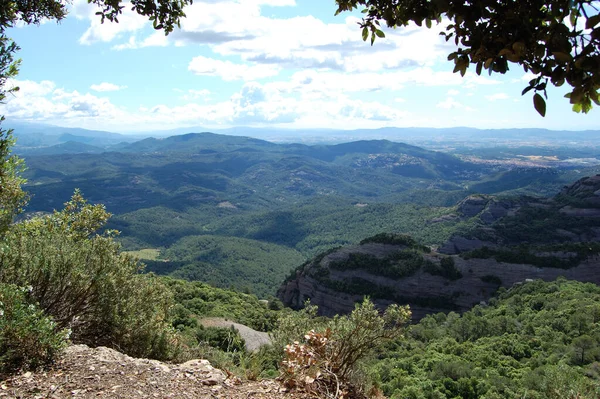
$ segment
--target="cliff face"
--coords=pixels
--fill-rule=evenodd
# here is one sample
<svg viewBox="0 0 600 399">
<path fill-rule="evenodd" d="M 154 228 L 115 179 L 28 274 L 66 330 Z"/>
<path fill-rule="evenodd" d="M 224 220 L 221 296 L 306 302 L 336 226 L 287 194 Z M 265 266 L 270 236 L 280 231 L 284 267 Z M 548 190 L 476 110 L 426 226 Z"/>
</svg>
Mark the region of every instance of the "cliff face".
<svg viewBox="0 0 600 399">
<path fill-rule="evenodd" d="M 439 252 L 450 255 L 463 253 L 484 247 L 493 248 L 506 245 L 518 245 L 524 242 L 531 244 L 540 244 L 566 242 L 581 242 L 600 241 L 600 175 L 582 178 L 570 186 L 565 186 L 561 192 L 553 198 L 545 199 L 531 198 L 499 199 L 492 196 L 472 195 L 466 198 L 457 205 L 456 218 L 473 221 L 474 226 L 471 230 L 454 236 L 439 248 Z M 533 234 L 518 234 L 520 225 L 523 233 L 535 226 L 538 231 L 532 231 Z"/>
<path fill-rule="evenodd" d="M 411 304 L 414 319 L 418 320 L 428 313 L 443 311 L 464 311 L 483 301 L 487 301 L 500 286 L 509 287 L 530 279 L 554 280 L 559 277 L 600 284 L 600 257 L 596 245 L 600 239 L 600 175 L 582 179 L 565 189 L 553 199 L 518 198 L 510 200 L 501 200 L 488 196 L 472 195 L 457 204 L 456 218 L 475 221 L 475 227 L 463 236 L 457 235 L 433 252 L 419 252 L 423 261 L 421 266 L 401 276 L 393 276 L 372 266 L 408 249 L 405 245 L 394 245 L 387 243 L 370 243 L 340 249 L 315 259 L 296 272 L 295 277 L 283 283 L 277 295 L 285 304 L 294 308 L 301 308 L 307 299 L 318 306 L 321 314 L 329 316 L 350 312 L 367 293 L 378 306 L 384 307 L 394 302 Z M 499 257 L 493 255 L 470 257 L 463 254 L 484 247 L 510 257 L 510 261 L 498 262 Z M 565 243 L 591 243 L 589 248 L 580 245 L 574 253 L 559 247 Z M 453 264 L 454 274 L 441 273 L 443 262 Z M 362 267 L 351 259 L 361 257 L 368 260 Z M 402 267 L 402 259 L 389 263 L 389 267 Z M 519 252 L 524 242 L 528 246 L 527 255 Z M 555 267 L 543 267 L 546 263 L 553 263 Z M 548 245 L 559 246 L 553 250 Z M 526 260 L 532 264 L 518 263 Z"/>
<path fill-rule="evenodd" d="M 403 248 L 399 247 L 371 244 L 367 247 L 361 246 L 344 248 L 325 257 L 318 263 L 309 265 L 297 273 L 295 278 L 283 284 L 277 294 L 285 305 L 299 309 L 308 298 L 312 304 L 318 305 L 320 314 L 328 316 L 347 313 L 354 309 L 354 304 L 362 299 L 364 295 L 338 291 L 318 277 L 314 271 L 328 268 L 330 281 L 361 281 L 370 286 L 382 287 L 398 300 L 371 296 L 374 303 L 383 308 L 394 302 L 409 303 L 413 312 L 413 320 L 419 320 L 427 314 L 442 311 L 466 311 L 473 306 L 489 299 L 500 285 L 506 287 L 531 279 L 542 279 L 549 282 L 561 276 L 569 279 L 600 284 L 600 256 L 592 256 L 571 269 L 541 268 L 525 264 L 502 263 L 492 259 L 463 259 L 455 255 L 449 257 L 454 260 L 456 269 L 463 275 L 460 279 L 450 280 L 442 276 L 430 274 L 422 268 L 410 276 L 396 279 L 375 275 L 364 270 L 332 270 L 328 266 L 332 260 L 341 258 L 355 251 L 374 254 Z M 431 253 L 424 256 L 435 264 L 447 256 Z"/>
</svg>

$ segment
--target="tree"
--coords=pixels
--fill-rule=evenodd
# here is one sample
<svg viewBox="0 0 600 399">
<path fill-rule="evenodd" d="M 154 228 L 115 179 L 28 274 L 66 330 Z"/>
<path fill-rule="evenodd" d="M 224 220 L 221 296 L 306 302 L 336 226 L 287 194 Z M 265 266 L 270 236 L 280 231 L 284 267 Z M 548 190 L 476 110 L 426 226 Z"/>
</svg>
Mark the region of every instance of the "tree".
<svg viewBox="0 0 600 399">
<path fill-rule="evenodd" d="M 66 329 L 73 329 L 72 339 L 76 342 L 117 347 L 132 355 L 165 358 L 172 356 L 176 346 L 168 318 L 173 299 L 167 289 L 151 277 L 139 274 L 140 268 L 136 260 L 119 252 L 120 248 L 109 232 L 96 235 L 96 230 L 102 228 L 109 216 L 102 206 L 89 206 L 77 192 L 63 211 L 15 224 L 14 217 L 26 203 L 27 197 L 22 188 L 24 180 L 19 176 L 24 167 L 22 160 L 10 153 L 14 142 L 11 130 L 1 129 L 5 117 L 0 116 L 0 317 L 0 357 L 0 371 L 30 367 L 52 362 L 57 352 L 64 346 Z M 67 0 L 2 0 L 0 4 L 0 103 L 19 88 L 7 86 L 7 81 L 17 75 L 20 61 L 14 58 L 19 46 L 7 36 L 7 30 L 19 23 L 38 24 L 43 20 L 61 20 L 67 15 Z M 169 34 L 184 16 L 183 7 L 193 0 L 131 0 L 132 10 L 149 18 L 156 28 Z M 88 0 L 100 7 L 99 17 L 116 22 L 124 7 L 119 0 Z"/>
<path fill-rule="evenodd" d="M 44 20 L 52 20 L 61 21 L 67 14 L 67 6 L 68 0 L 5 0 L 0 3 L 0 103 L 2 103 L 10 93 L 18 91 L 18 87 L 6 88 L 7 79 L 13 78 L 17 75 L 20 61 L 14 59 L 15 54 L 19 49 L 18 45 L 6 35 L 6 29 L 13 27 L 19 22 L 30 24 L 38 24 Z M 0 116 L 0 237 L 16 215 L 26 203 L 27 197 L 21 188 L 24 181 L 20 176 L 23 166 L 22 160 L 11 154 L 11 148 L 14 144 L 11 130 L 2 129 L 1 124 L 4 120 L 4 116 Z M 186 5 L 191 4 L 193 0 L 131 0 L 132 10 L 152 21 L 155 29 L 162 29 L 166 34 L 171 33 L 175 26 L 179 26 L 180 19 L 185 16 L 183 9 Z M 89 0 L 89 2 L 97 5 L 100 9 L 96 14 L 104 21 L 118 22 L 118 17 L 124 8 L 121 0 Z"/>
<path fill-rule="evenodd" d="M 600 16 L 598 12 L 600 2 L 591 0 L 530 0 L 526 1 L 482 0 L 337 0 L 338 9 L 336 14 L 361 7 L 365 16 L 359 24 L 362 29 L 363 40 L 371 36 L 371 45 L 379 37 L 385 37 L 380 28 L 381 21 L 389 27 L 407 26 L 410 22 L 431 28 L 433 22 L 441 23 L 446 19 L 450 22 L 442 34 L 448 41 L 452 39 L 459 49 L 449 54 L 448 59 L 454 62 L 454 71 L 464 75 L 471 64 L 475 65 L 476 73 L 481 74 L 484 69 L 491 73 L 507 73 L 511 62 L 523 67 L 524 71 L 536 75 L 525 88 L 522 94 L 534 90 L 533 102 L 536 110 L 544 117 L 546 112 L 547 85 L 561 86 L 566 82 L 573 89 L 566 95 L 576 112 L 589 112 L 593 102 L 600 106 Z"/>
</svg>

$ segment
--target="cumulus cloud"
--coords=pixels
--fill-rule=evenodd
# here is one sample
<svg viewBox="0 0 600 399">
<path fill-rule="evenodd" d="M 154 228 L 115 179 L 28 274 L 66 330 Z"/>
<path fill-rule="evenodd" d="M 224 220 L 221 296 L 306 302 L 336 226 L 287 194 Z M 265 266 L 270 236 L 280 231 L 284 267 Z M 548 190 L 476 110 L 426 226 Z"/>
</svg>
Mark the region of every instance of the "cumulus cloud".
<svg viewBox="0 0 600 399">
<path fill-rule="evenodd" d="M 203 99 L 206 101 L 208 100 L 211 93 L 209 89 L 202 89 L 198 90 L 194 89 L 183 90 L 179 89 L 174 89 L 175 92 L 182 94 L 180 98 L 185 101 L 193 101 L 199 99 Z"/>
<path fill-rule="evenodd" d="M 473 111 L 473 108 L 466 105 L 458 101 L 454 98 L 452 96 L 448 96 L 445 100 L 438 102 L 436 105 L 437 108 L 449 110 L 456 110 L 460 109 L 466 111 Z"/>
<path fill-rule="evenodd" d="M 90 89 L 95 91 L 102 92 L 118 91 L 127 88 L 127 86 L 120 86 L 115 84 L 104 82 L 103 82 L 99 84 L 94 84 L 90 86 Z"/>
<path fill-rule="evenodd" d="M 485 96 L 485 97 L 488 101 L 492 101 L 505 100 L 509 99 L 509 98 L 508 94 L 500 92 L 501 93 L 496 93 L 489 95 Z"/>
<path fill-rule="evenodd" d="M 73 7 L 76 17 L 90 19 L 90 26 L 79 41 L 84 44 L 115 41 L 130 32 L 129 37 L 112 47 L 117 50 L 135 49 L 144 47 L 173 45 L 180 46 L 193 44 L 207 47 L 215 54 L 227 57 L 235 57 L 256 68 L 260 65 L 264 66 L 263 71 L 285 68 L 300 69 L 338 70 L 348 72 L 373 72 L 405 69 L 432 65 L 436 61 L 444 58 L 452 47 L 437 34 L 443 29 L 444 23 L 429 30 L 412 25 L 395 30 L 386 30 L 386 38 L 379 39 L 374 47 L 363 41 L 357 25 L 358 20 L 355 16 L 340 17 L 333 23 L 327 23 L 311 15 L 302 15 L 285 18 L 280 18 L 263 15 L 263 6 L 293 7 L 297 4 L 291 0 L 245 0 L 197 1 L 186 8 L 186 17 L 181 22 L 181 29 L 177 29 L 167 37 L 156 31 L 143 39 L 143 27 L 149 25 L 145 18 L 135 14 L 126 6 L 119 24 L 99 23 L 94 6 L 83 4 L 85 0 L 75 0 Z"/>
<path fill-rule="evenodd" d="M 122 4 L 124 8 L 122 13 L 118 18 L 120 23 L 111 23 L 109 20 L 102 23 L 100 17 L 94 14 L 101 10 L 97 5 L 88 3 L 86 0 L 74 0 L 70 7 L 70 14 L 81 20 L 88 20 L 91 24 L 79 39 L 79 44 L 90 45 L 97 42 L 110 42 L 121 37 L 124 33 L 140 31 L 149 24 L 147 18 L 138 14 L 131 10 L 131 5 L 128 1 Z"/>
<path fill-rule="evenodd" d="M 68 91 L 61 88 L 56 88 L 55 82 L 45 81 L 41 82 L 23 81 L 14 80 L 10 83 L 23 88 L 13 96 L 7 99 L 6 103 L 0 106 L 0 111 L 7 116 L 17 119 L 44 121 L 89 118 L 112 118 L 123 113 L 108 100 L 88 93 L 82 94 L 77 91 Z"/>
<path fill-rule="evenodd" d="M 236 64 L 229 61 L 224 61 L 201 56 L 197 56 L 188 64 L 188 70 L 197 75 L 214 76 L 221 77 L 224 81 L 244 80 L 249 81 L 274 76 L 279 73 L 280 68 L 268 65 L 258 65 Z"/>
</svg>

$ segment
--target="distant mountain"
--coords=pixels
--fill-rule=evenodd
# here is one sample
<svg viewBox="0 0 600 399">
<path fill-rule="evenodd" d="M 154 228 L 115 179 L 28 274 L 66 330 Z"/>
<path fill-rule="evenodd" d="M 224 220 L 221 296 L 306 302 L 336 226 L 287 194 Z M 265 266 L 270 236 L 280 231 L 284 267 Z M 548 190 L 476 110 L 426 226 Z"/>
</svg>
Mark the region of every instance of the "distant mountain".
<svg viewBox="0 0 600 399">
<path fill-rule="evenodd" d="M 512 147 L 517 146 L 546 146 L 593 147 L 599 148 L 600 130 L 574 131 L 563 131 L 531 128 L 509 129 L 478 129 L 466 127 L 438 128 L 406 128 L 388 127 L 376 129 L 357 129 L 351 130 L 329 129 L 303 129 L 260 127 L 236 127 L 221 129 L 209 129 L 199 126 L 125 134 L 121 134 L 74 128 L 65 128 L 49 125 L 6 121 L 3 126 L 15 128 L 15 134 L 22 137 L 19 146 L 43 146 L 59 144 L 52 136 L 59 136 L 65 133 L 84 137 L 95 136 L 99 141 L 90 144 L 102 147 L 119 143 L 137 141 L 147 137 L 163 138 L 191 133 L 197 133 L 210 131 L 221 135 L 250 137 L 280 143 L 329 144 L 344 143 L 353 141 L 386 139 L 392 141 L 399 141 L 422 146 L 439 148 L 450 147 L 484 148 L 505 145 Z"/>
<path fill-rule="evenodd" d="M 125 135 L 103 131 L 90 130 L 78 128 L 68 128 L 49 125 L 19 122 L 13 122 L 8 120 L 2 123 L 4 128 L 14 129 L 13 135 L 17 140 L 17 144 L 15 148 L 15 152 L 20 153 L 24 153 L 34 148 L 40 148 L 53 146 L 70 142 L 78 142 L 102 148 L 122 142 L 130 142 L 137 141 L 146 136 L 134 135 Z M 81 147 L 83 153 L 88 152 L 89 148 Z"/>
<path fill-rule="evenodd" d="M 17 147 L 16 152 L 20 155 L 26 157 L 30 156 L 49 155 L 76 154 L 98 154 L 105 151 L 103 148 L 84 143 L 85 142 L 67 141 L 63 143 L 44 147 Z"/>
<path fill-rule="evenodd" d="M 257 204 L 278 204 L 325 195 L 331 195 L 365 200 L 413 189 L 434 186 L 443 178 L 445 189 L 461 189 L 461 182 L 484 172 L 485 168 L 461 160 L 451 155 L 427 150 L 418 147 L 386 141 L 367 141 L 328 146 L 310 146 L 295 144 L 277 144 L 252 138 L 200 133 L 169 137 L 164 139 L 149 138 L 140 141 L 111 147 L 111 152 L 100 153 L 97 148 L 78 143 L 27 151 L 29 190 L 35 195 L 30 205 L 37 210 L 50 210 L 65 199 L 56 201 L 58 195 L 62 196 L 79 186 L 91 201 L 105 203 L 112 212 L 121 213 L 137 209 L 164 205 L 178 208 L 229 201 L 234 203 L 243 202 L 247 208 Z M 88 152 L 74 155 L 73 148 Z"/>
<path fill-rule="evenodd" d="M 228 152 L 247 149 L 260 150 L 267 150 L 278 148 L 278 145 L 267 141 L 247 137 L 223 135 L 205 132 L 203 133 L 190 133 L 164 138 L 149 138 L 129 144 L 124 143 L 110 148 L 115 151 L 140 153 L 159 152 L 200 153 L 206 153 L 222 151 Z"/>
</svg>

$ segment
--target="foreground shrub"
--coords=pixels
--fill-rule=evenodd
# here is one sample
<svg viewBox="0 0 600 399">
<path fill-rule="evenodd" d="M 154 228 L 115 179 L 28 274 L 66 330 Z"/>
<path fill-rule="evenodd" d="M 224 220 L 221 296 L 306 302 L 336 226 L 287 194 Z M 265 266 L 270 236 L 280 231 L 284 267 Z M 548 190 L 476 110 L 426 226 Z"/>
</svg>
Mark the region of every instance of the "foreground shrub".
<svg viewBox="0 0 600 399">
<path fill-rule="evenodd" d="M 77 191 L 70 201 L 65 204 L 65 209 L 48 216 L 31 219 L 11 226 L 0 243 L 0 282 L 31 287 L 31 296 L 48 315 L 52 316 L 58 327 L 71 329 L 73 342 L 94 346 L 103 345 L 115 348 L 134 356 L 142 356 L 163 359 L 172 356 L 173 338 L 168 321 L 172 300 L 170 292 L 155 277 L 140 274 L 141 268 L 133 257 L 120 253 L 120 247 L 113 239 L 114 232 L 97 233 L 110 216 L 101 205 L 89 205 Z"/>
<path fill-rule="evenodd" d="M 56 324 L 37 307 L 27 300 L 28 293 L 27 289 L 0 283 L 0 374 L 22 369 L 33 369 L 53 362 L 57 354 L 66 346 L 67 338 L 67 331 L 58 329 Z"/>
<path fill-rule="evenodd" d="M 358 304 L 353 312 L 346 316 L 339 316 L 327 321 L 322 321 L 318 331 L 314 329 L 306 333 L 302 339 L 286 346 L 281 367 L 281 379 L 287 387 L 301 389 L 317 396 L 324 396 L 336 398 L 356 397 L 357 379 L 360 372 L 359 363 L 388 341 L 402 337 L 403 329 L 411 314 L 407 306 L 403 307 L 392 305 L 381 315 L 367 298 L 362 304 Z M 286 321 L 283 326 L 290 327 L 290 332 L 297 329 L 293 322 Z M 301 317 L 296 325 L 305 326 L 306 317 Z"/>
</svg>

